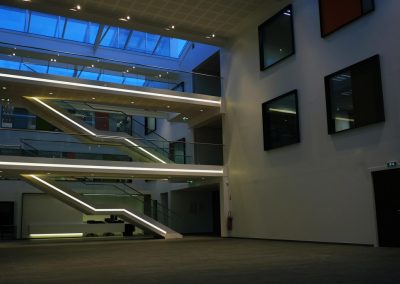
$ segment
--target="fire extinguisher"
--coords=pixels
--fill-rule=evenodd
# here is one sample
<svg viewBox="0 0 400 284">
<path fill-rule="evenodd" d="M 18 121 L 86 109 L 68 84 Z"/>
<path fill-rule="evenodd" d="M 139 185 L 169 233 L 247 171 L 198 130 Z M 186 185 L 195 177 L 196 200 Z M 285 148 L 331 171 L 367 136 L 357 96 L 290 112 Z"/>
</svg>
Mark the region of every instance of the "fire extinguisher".
<svg viewBox="0 0 400 284">
<path fill-rule="evenodd" d="M 227 230 L 230 231 L 232 230 L 233 222 L 233 218 L 231 212 L 231 211 L 228 212 L 227 223 Z"/>
</svg>

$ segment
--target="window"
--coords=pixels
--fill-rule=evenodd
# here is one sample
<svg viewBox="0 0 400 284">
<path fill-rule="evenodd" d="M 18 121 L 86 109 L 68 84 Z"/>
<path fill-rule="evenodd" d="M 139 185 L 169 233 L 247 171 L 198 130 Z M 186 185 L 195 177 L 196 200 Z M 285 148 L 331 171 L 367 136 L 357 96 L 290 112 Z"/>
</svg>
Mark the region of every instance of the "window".
<svg viewBox="0 0 400 284">
<path fill-rule="evenodd" d="M 0 5 L 0 29 L 5 29 L 32 34 L 74 41 L 89 44 L 94 46 L 100 29 L 100 24 L 81 20 L 27 10 L 9 7 Z M 187 40 L 176 39 L 134 30 L 131 30 L 105 25 L 102 30 L 101 39 L 99 45 L 101 46 L 128 50 L 155 55 L 164 56 L 174 58 L 179 58 L 187 44 Z"/>
<path fill-rule="evenodd" d="M 379 56 L 377 55 L 325 77 L 326 100 L 328 127 L 328 133 L 330 134 L 347 130 L 379 122 L 384 121 L 384 113 L 383 98 L 380 71 L 380 65 Z"/>
<path fill-rule="evenodd" d="M 31 12 L 29 29 L 28 32 L 30 33 L 47 36 L 52 37 L 58 37 L 62 34 L 59 31 L 59 21 L 61 17 L 54 16 L 52 15 L 35 12 Z M 66 19 L 62 18 L 62 27 Z M 61 31 L 62 33 L 62 29 L 61 27 Z"/>
<path fill-rule="evenodd" d="M 151 133 L 156 131 L 157 127 L 157 121 L 155 117 L 145 117 L 145 135 L 147 135 Z"/>
<path fill-rule="evenodd" d="M 26 20 L 26 11 L 21 9 L 13 8 L 4 6 L 0 6 L 0 17 L 1 19 L 0 24 L 0 28 L 23 32 L 25 30 Z"/>
<path fill-rule="evenodd" d="M 324 37 L 332 33 L 357 19 L 370 12 L 374 10 L 374 0 L 320 0 L 319 3 L 320 14 L 321 36 Z"/>
<path fill-rule="evenodd" d="M 102 38 L 101 42 L 100 43 L 101 46 L 117 48 L 123 49 L 124 48 L 129 35 L 130 31 L 122 28 L 106 26 L 103 31 Z"/>
<path fill-rule="evenodd" d="M 262 104 L 263 125 L 264 143 L 264 150 L 268 150 L 300 142 L 298 111 L 297 89 Z"/>
<path fill-rule="evenodd" d="M 68 18 L 67 21 L 64 35 L 64 39 L 81 42 L 84 43 L 94 44 L 99 29 L 99 25 L 94 23 Z"/>
<path fill-rule="evenodd" d="M 293 12 L 292 7 L 290 4 L 258 27 L 259 39 L 260 67 L 262 71 L 281 61 L 289 57 L 295 53 L 294 45 L 293 24 Z"/>
</svg>

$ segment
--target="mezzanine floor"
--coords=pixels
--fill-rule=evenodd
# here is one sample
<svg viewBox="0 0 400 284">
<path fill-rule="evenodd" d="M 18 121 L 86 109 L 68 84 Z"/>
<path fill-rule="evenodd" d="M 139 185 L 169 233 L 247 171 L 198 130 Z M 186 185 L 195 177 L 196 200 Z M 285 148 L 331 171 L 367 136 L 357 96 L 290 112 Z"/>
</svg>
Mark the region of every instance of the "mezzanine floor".
<svg viewBox="0 0 400 284">
<path fill-rule="evenodd" d="M 198 237 L 187 237 L 180 240 L 132 240 L 79 242 L 75 241 L 65 241 L 37 242 L 25 241 L 0 243 L 0 284 L 23 283 L 151 283 L 207 283 L 305 283 L 309 284 L 316 283 L 336 283 L 367 284 L 400 283 L 400 248 L 377 248 L 362 246 L 304 243 L 238 239 L 229 239 Z"/>
</svg>

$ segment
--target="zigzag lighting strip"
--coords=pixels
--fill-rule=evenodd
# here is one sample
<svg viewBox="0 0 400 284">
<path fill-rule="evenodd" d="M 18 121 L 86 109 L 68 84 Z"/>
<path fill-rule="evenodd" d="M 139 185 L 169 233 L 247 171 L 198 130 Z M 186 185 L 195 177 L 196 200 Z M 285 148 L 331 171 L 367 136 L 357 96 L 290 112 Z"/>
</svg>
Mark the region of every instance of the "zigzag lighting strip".
<svg viewBox="0 0 400 284">
<path fill-rule="evenodd" d="M 49 183 L 35 175 L 29 175 L 30 177 L 43 184 L 59 193 L 68 198 L 74 201 L 95 212 L 109 212 L 124 213 L 131 216 L 132 217 L 139 220 L 149 226 L 156 230 L 164 235 L 168 232 L 160 228 L 140 217 L 125 209 L 114 209 L 116 208 L 108 209 L 97 209 L 84 202 L 73 196 L 65 192 L 53 185 Z"/>
<path fill-rule="evenodd" d="M 92 136 L 103 138 L 117 138 L 114 136 L 100 136 L 81 125 L 68 117 L 44 102 L 39 99 L 34 97 L 32 99 L 53 112 L 64 119 L 78 127 L 87 133 Z M 168 164 L 166 162 L 156 156 L 145 149 L 137 145 L 137 144 L 126 138 L 124 138 L 124 141 L 135 147 L 160 162 L 164 164 Z"/>
<path fill-rule="evenodd" d="M 42 163 L 20 162 L 14 162 L 0 161 L 0 166 L 16 166 L 38 168 L 38 167 L 61 168 L 79 169 L 102 170 L 134 171 L 147 172 L 153 172 L 158 171 L 168 173 L 186 173 L 209 174 L 215 174 L 222 175 L 224 170 L 210 170 L 188 169 L 178 169 L 156 168 L 134 167 L 110 166 L 84 165 L 76 164 L 62 164 Z"/>
<path fill-rule="evenodd" d="M 17 79 L 21 80 L 38 82 L 49 83 L 57 85 L 71 86 L 82 87 L 92 89 L 122 92 L 123 93 L 138 94 L 145 95 L 151 97 L 157 97 L 173 99 L 184 101 L 200 102 L 212 104 L 220 106 L 222 101 L 209 100 L 205 99 L 193 98 L 186 97 L 173 95 L 159 93 L 134 90 L 123 89 L 114 87 L 110 87 L 94 85 L 72 82 L 50 79 L 38 78 L 26 76 L 9 74 L 4 73 L 0 73 L 0 77 L 6 78 Z"/>
</svg>

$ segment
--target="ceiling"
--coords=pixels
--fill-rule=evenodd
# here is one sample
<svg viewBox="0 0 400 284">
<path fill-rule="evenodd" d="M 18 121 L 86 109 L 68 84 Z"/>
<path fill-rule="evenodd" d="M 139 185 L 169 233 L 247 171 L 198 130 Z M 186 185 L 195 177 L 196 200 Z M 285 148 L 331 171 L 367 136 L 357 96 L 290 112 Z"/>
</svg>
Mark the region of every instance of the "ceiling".
<svg viewBox="0 0 400 284">
<path fill-rule="evenodd" d="M 9 4 L 16 6 L 61 14 L 66 16 L 82 18 L 103 23 L 112 24 L 139 30 L 204 42 L 217 45 L 221 44 L 237 35 L 240 26 L 248 20 L 253 18 L 254 14 L 260 11 L 265 11 L 266 7 L 281 0 L 145 0 L 33 0 L 26 2 L 19 0 L 3 0 L 2 3 Z M 83 8 L 78 12 L 72 12 L 68 10 L 78 4 Z M 119 21 L 118 18 L 130 15 L 131 19 L 126 22 Z M 174 30 L 165 31 L 165 28 L 172 25 L 176 26 Z M 205 38 L 212 34 L 216 34 L 215 38 Z"/>
</svg>

